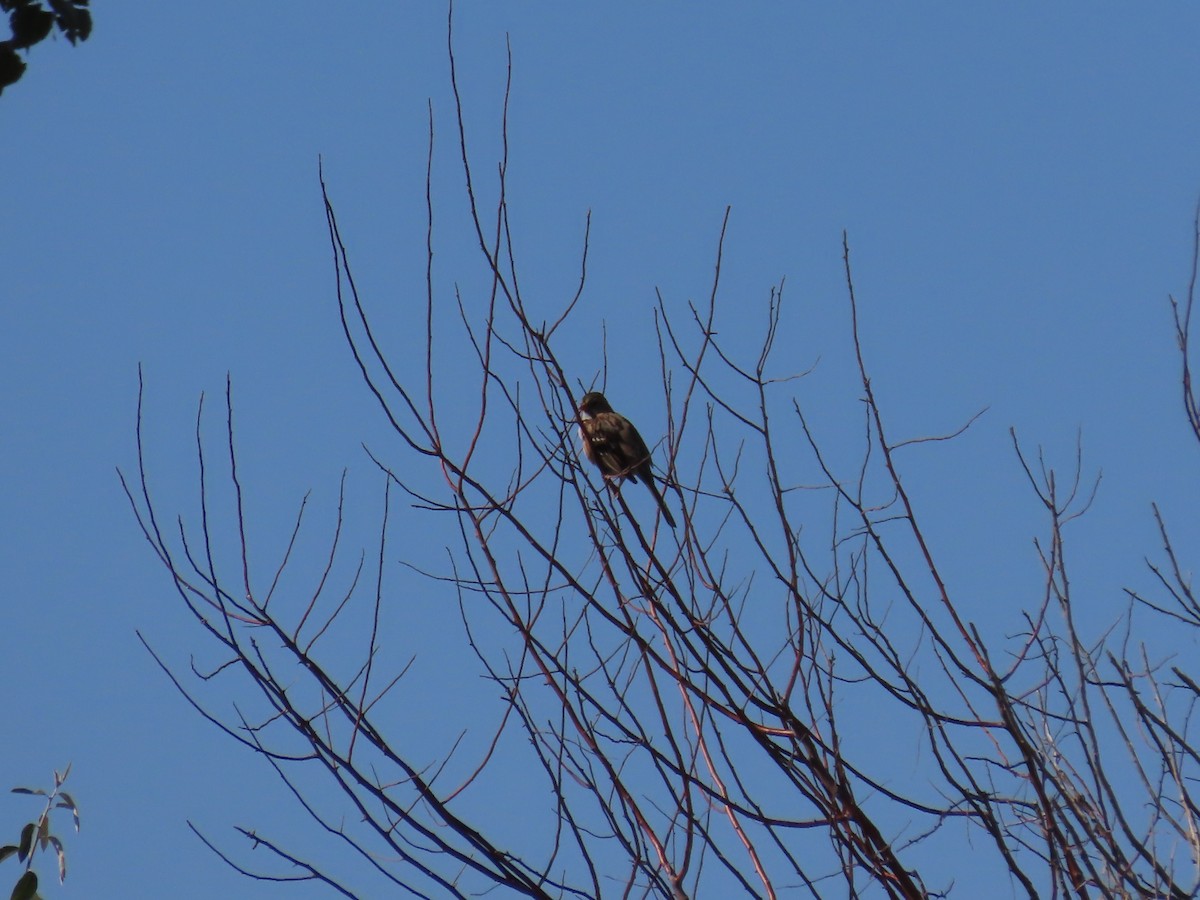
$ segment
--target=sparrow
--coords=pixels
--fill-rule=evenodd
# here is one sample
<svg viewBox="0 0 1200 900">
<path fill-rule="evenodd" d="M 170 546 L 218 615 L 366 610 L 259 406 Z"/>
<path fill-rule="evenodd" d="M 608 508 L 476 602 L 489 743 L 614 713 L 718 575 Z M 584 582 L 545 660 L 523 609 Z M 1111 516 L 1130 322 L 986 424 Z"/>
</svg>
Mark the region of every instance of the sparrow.
<svg viewBox="0 0 1200 900">
<path fill-rule="evenodd" d="M 579 402 L 580 424 L 579 432 L 584 456 L 598 467 L 606 480 L 626 478 L 635 483 L 641 478 L 654 497 L 668 525 L 674 529 L 676 523 L 656 485 L 652 474 L 649 449 L 633 424 L 614 411 L 604 396 L 598 392 L 589 392 Z"/>
</svg>

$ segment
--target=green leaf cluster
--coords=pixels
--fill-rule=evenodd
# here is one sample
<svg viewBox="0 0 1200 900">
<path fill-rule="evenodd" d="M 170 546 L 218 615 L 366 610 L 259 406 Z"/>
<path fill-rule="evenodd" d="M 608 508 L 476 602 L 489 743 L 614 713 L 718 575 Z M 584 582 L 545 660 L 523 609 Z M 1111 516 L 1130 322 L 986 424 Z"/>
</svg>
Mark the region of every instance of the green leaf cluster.
<svg viewBox="0 0 1200 900">
<path fill-rule="evenodd" d="M 78 808 L 73 797 L 61 788 L 71 770 L 69 764 L 62 773 L 54 771 L 54 786 L 51 791 L 22 787 L 13 788 L 12 793 L 46 797 L 45 807 L 39 817 L 23 826 L 17 843 L 0 846 L 0 863 L 13 856 L 24 868 L 11 893 L 10 900 L 42 900 L 38 890 L 38 877 L 32 866 L 35 854 L 39 851 L 45 852 L 52 848 L 56 857 L 60 884 L 66 879 L 66 858 L 62 841 L 50 829 L 51 814 L 56 808 L 70 811 L 75 831 L 79 831 L 80 821 Z"/>
</svg>

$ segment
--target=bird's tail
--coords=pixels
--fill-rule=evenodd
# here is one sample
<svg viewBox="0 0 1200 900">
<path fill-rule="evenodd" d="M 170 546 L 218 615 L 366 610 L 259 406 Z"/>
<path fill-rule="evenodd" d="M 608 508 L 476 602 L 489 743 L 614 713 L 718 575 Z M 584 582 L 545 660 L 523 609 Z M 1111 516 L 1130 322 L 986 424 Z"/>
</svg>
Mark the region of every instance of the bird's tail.
<svg viewBox="0 0 1200 900">
<path fill-rule="evenodd" d="M 647 475 L 644 480 L 648 488 L 654 496 L 666 522 L 673 530 L 676 526 L 676 522 L 668 508 L 664 498 L 660 492 L 653 478 Z"/>
</svg>

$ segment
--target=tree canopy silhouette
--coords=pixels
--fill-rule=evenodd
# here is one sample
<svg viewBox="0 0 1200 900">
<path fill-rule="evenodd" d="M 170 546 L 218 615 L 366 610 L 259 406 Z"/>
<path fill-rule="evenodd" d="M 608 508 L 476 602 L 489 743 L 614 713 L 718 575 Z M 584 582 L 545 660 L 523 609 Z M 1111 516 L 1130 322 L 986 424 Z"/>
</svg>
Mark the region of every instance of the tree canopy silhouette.
<svg viewBox="0 0 1200 900">
<path fill-rule="evenodd" d="M 45 5 L 39 0 L 0 0 L 0 9 L 9 13 L 10 38 L 0 41 L 0 92 L 20 79 L 26 70 L 26 64 L 17 51 L 28 51 L 49 36 L 55 27 L 73 45 L 88 38 L 92 30 L 92 19 L 88 0 L 45 0 Z"/>
</svg>

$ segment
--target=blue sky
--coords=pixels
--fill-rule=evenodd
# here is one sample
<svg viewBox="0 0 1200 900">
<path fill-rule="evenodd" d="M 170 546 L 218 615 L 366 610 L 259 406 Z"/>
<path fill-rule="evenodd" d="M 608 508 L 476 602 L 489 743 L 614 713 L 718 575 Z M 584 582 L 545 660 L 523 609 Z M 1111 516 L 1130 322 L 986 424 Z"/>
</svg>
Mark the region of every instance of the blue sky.
<svg viewBox="0 0 1200 900">
<path fill-rule="evenodd" d="M 912 436 L 953 430 L 983 406 L 990 410 L 961 441 L 912 457 L 910 474 L 952 581 L 970 591 L 973 617 L 1003 632 L 1038 576 L 1030 538 L 1043 525 L 1009 447 L 1008 428 L 1067 468 L 1081 433 L 1088 471 L 1105 473 L 1096 506 L 1075 532 L 1080 582 L 1102 613 L 1119 608 L 1123 586 L 1149 586 L 1141 558 L 1158 550 L 1149 505 L 1157 499 L 1183 548 L 1197 547 L 1197 456 L 1182 415 L 1167 295 L 1185 291 L 1200 178 L 1200 7 L 1181 3 L 1147 5 L 737 4 L 712 12 L 679 3 L 597 5 L 460 2 L 455 9 L 456 47 L 473 149 L 485 173 L 495 158 L 507 33 L 514 57 L 509 194 L 527 291 L 552 309 L 574 291 L 584 216 L 593 213 L 588 295 L 571 345 L 586 380 L 600 363 L 599 322 L 632 364 L 609 378 L 609 398 L 644 421 L 662 412 L 639 386 L 653 376 L 651 313 L 656 287 L 675 310 L 706 296 L 722 215 L 732 205 L 720 326 L 731 342 L 753 346 L 768 288 L 786 277 L 787 363 L 797 370 L 822 360 L 808 400 L 835 428 L 858 414 L 848 364 L 840 240 L 849 231 L 869 365 L 894 430 Z M 34 49 L 26 76 L 0 96 L 0 143 L 5 161 L 1 350 L 7 427 L 1 447 L 4 594 L 0 678 L 8 685 L 0 785 L 42 784 L 69 760 L 84 831 L 69 838 L 67 896 L 230 896 L 280 896 L 229 872 L 186 829 L 189 818 L 235 849 L 234 823 L 288 829 L 295 815 L 265 769 L 188 709 L 137 641 L 135 628 L 176 664 L 201 651 L 199 637 L 137 532 L 114 471 L 132 465 L 138 363 L 146 372 L 146 443 L 164 508 L 194 511 L 192 431 L 200 391 L 217 407 L 227 371 L 233 375 L 245 471 L 266 550 L 276 552 L 305 490 L 328 513 L 345 466 L 368 544 L 380 485 L 360 445 L 390 446 L 339 332 L 316 166 L 320 154 L 359 280 L 391 325 L 422 292 L 427 104 L 432 99 L 438 131 L 439 279 L 450 287 L 470 249 L 454 152 L 443 8 L 438 4 L 378 4 L 336 17 L 327 3 L 294 2 L 284 15 L 268 4 L 98 4 L 93 37 L 80 47 L 49 41 Z M 433 598 L 403 619 L 416 647 L 445 624 Z M 23 798 L 0 798 L 0 826 L 9 834 L 37 809 Z M 415 698 L 408 714 L 436 729 L 444 697 Z M 471 670 L 445 689 L 477 690 Z"/>
</svg>

